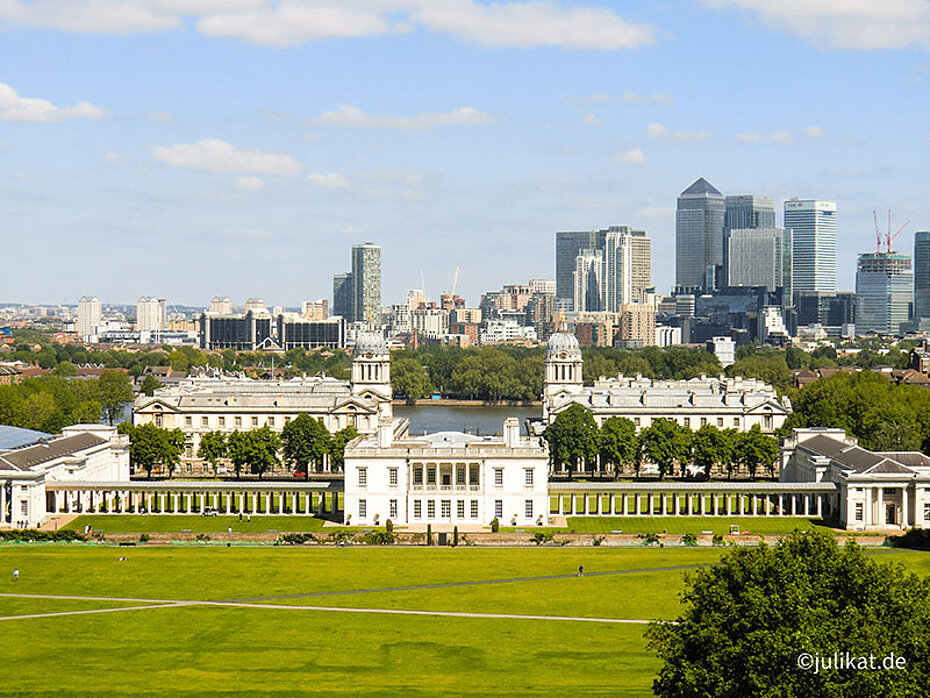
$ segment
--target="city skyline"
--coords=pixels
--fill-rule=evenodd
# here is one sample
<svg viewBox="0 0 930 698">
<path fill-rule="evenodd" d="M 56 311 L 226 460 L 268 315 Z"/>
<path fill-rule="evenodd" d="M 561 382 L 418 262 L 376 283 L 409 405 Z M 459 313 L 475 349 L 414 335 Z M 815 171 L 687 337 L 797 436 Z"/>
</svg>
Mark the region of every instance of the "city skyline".
<svg viewBox="0 0 930 698">
<path fill-rule="evenodd" d="M 646 230 L 658 252 L 674 245 L 675 198 L 691 181 L 703 176 L 723 192 L 771 197 L 777 206 L 792 196 L 838 202 L 837 288 L 853 289 L 857 255 L 872 248 L 872 209 L 890 209 L 913 222 L 898 243 L 907 252 L 914 231 L 930 228 L 921 175 L 930 133 L 921 118 L 927 88 L 926 13 L 906 6 L 892 16 L 880 6 L 842 11 L 829 3 L 812 1 L 804 12 L 741 1 L 616 4 L 426 2 L 236 2 L 237 10 L 217 11 L 218 3 L 191 2 L 184 14 L 156 0 L 110 0 L 76 13 L 54 0 L 0 6 L 5 72 L 0 90 L 0 196 L 7 214 L 4 240 L 19 263 L 0 282 L 2 301 L 74 304 L 84 294 L 126 304 L 153 292 L 180 304 L 205 305 L 215 295 L 243 298 L 260 294 L 278 305 L 331 296 L 332 275 L 345 267 L 345 248 L 364 239 L 383 246 L 384 300 L 398 300 L 424 276 L 432 298 L 448 287 L 458 266 L 460 294 L 474 300 L 482 291 L 524 279 L 553 276 L 553 233 L 625 225 Z M 760 98 L 732 106 L 733 84 L 764 84 Z M 653 282 L 662 293 L 674 284 L 672 265 L 655 263 Z"/>
</svg>

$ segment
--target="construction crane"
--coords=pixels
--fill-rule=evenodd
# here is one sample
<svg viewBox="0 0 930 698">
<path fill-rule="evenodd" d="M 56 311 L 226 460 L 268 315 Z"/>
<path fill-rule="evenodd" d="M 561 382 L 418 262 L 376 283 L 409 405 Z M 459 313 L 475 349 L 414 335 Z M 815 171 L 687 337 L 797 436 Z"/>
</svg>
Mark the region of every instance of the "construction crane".
<svg viewBox="0 0 930 698">
<path fill-rule="evenodd" d="M 455 270 L 451 287 L 449 293 L 450 296 L 454 297 L 458 279 L 460 271 L 461 265 L 457 265 Z"/>
<path fill-rule="evenodd" d="M 887 253 L 891 254 L 893 250 L 892 249 L 892 243 L 897 237 L 909 224 L 911 220 L 906 220 L 904 224 L 892 235 L 890 232 L 890 225 L 889 227 L 889 231 L 886 237 L 886 241 Z"/>
<path fill-rule="evenodd" d="M 884 237 L 885 248 L 884 253 L 889 254 L 893 252 L 892 247 L 892 243 L 898 236 L 909 224 L 911 220 L 907 220 L 893 235 L 891 231 L 892 223 L 892 213 L 890 209 L 888 211 L 888 219 L 887 230 L 883 237 L 880 228 L 876 210 L 873 210 L 873 215 L 875 227 L 876 239 L 876 252 L 879 254 L 883 253 L 882 245 Z"/>
</svg>

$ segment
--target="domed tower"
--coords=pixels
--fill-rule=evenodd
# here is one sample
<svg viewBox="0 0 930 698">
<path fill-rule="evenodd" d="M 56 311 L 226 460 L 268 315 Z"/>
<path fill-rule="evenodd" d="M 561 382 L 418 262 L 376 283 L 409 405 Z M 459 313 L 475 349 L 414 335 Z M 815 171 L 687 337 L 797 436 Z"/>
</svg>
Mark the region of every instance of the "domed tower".
<svg viewBox="0 0 930 698">
<path fill-rule="evenodd" d="M 360 395 L 366 392 L 374 392 L 390 399 L 392 395 L 390 372 L 390 352 L 384 339 L 379 333 L 365 332 L 359 335 L 354 348 L 352 361 L 351 384 L 353 395 Z"/>
<path fill-rule="evenodd" d="M 564 332 L 556 332 L 548 339 L 545 361 L 545 370 L 543 404 L 544 418 L 548 418 L 548 407 L 553 398 L 560 393 L 579 393 L 583 387 L 582 369 L 583 365 L 582 353 L 577 338 L 572 334 Z"/>
</svg>

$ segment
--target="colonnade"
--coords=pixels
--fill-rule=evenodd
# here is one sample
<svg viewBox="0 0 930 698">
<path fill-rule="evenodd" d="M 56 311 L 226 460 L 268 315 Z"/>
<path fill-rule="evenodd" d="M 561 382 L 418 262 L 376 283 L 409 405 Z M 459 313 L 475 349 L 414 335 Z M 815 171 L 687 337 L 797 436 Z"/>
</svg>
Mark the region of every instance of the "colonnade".
<svg viewBox="0 0 930 698">
<path fill-rule="evenodd" d="M 594 485 L 589 488 L 573 488 L 570 492 L 553 487 L 554 514 L 573 516 L 810 516 L 823 517 L 834 510 L 835 491 L 825 488 L 818 491 L 788 491 L 756 492 L 692 490 L 687 488 L 655 490 L 603 490 Z"/>
<path fill-rule="evenodd" d="M 106 489 L 73 483 L 46 486 L 47 508 L 50 513 L 172 514 L 201 514 L 211 510 L 221 514 L 290 515 L 335 515 L 340 511 L 339 492 L 326 489 L 242 488 L 185 488 L 179 482 L 161 486 L 129 487 Z"/>
</svg>

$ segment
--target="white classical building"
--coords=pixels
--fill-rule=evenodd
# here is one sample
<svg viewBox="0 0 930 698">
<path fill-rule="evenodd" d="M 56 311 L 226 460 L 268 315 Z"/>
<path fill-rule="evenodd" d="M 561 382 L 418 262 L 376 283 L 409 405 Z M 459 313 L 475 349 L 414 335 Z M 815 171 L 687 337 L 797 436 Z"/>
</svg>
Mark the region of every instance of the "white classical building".
<svg viewBox="0 0 930 698">
<path fill-rule="evenodd" d="M 612 416 L 630 418 L 639 429 L 649 427 L 655 419 L 668 419 L 695 430 L 705 425 L 747 431 L 757 424 L 764 433 L 772 433 L 783 425 L 791 411 L 790 401 L 786 398 L 779 399 L 773 387 L 761 381 L 753 379 L 702 376 L 686 380 L 655 380 L 638 376 L 601 377 L 591 386 L 584 386 L 582 377 L 583 361 L 579 343 L 573 334 L 555 332 L 549 340 L 546 351 L 543 403 L 543 426 L 572 404 L 578 404 L 590 411 L 599 425 Z"/>
<path fill-rule="evenodd" d="M 45 489 L 60 484 L 93 484 L 98 482 L 129 483 L 129 437 L 118 434 L 115 427 L 85 424 L 66 427 L 58 437 L 20 448 L 0 452 L 0 527 L 31 528 L 40 527 L 45 521 L 48 513 L 61 509 L 56 493 Z"/>
<path fill-rule="evenodd" d="M 363 333 L 355 343 L 350 380 L 346 381 L 324 376 L 300 377 L 287 380 L 262 381 L 241 376 L 201 373 L 173 386 L 157 389 L 152 396 L 139 395 L 133 409 L 133 423 L 138 426 L 150 423 L 162 428 L 179 428 L 186 434 L 187 442 L 182 468 L 188 472 L 199 470 L 200 462 L 196 456 L 202 435 L 211 431 L 227 432 L 246 431 L 267 426 L 279 433 L 290 420 L 304 413 L 321 420 L 332 433 L 351 425 L 363 434 L 373 434 L 381 420 L 392 420 L 392 392 L 390 378 L 390 355 L 384 339 L 378 334 Z M 405 422 L 395 425 L 400 429 Z"/>
<path fill-rule="evenodd" d="M 481 437 L 464 433 L 442 432 L 415 438 L 394 439 L 391 424 L 384 422 L 375 435 L 359 437 L 347 446 L 345 456 L 345 523 L 353 525 L 382 525 L 389 519 L 397 525 L 487 526 L 495 517 L 503 525 L 545 525 L 549 514 L 548 472 L 548 451 L 540 439 L 521 436 L 519 421 L 514 417 L 504 421 L 503 437 Z"/>
<path fill-rule="evenodd" d="M 783 445 L 780 479 L 784 482 L 799 483 L 833 483 L 836 489 L 831 508 L 842 526 L 850 530 L 863 530 L 889 528 L 930 527 L 930 458 L 921 452 L 875 452 L 859 447 L 854 437 L 849 436 L 841 429 L 796 429 Z"/>
</svg>

